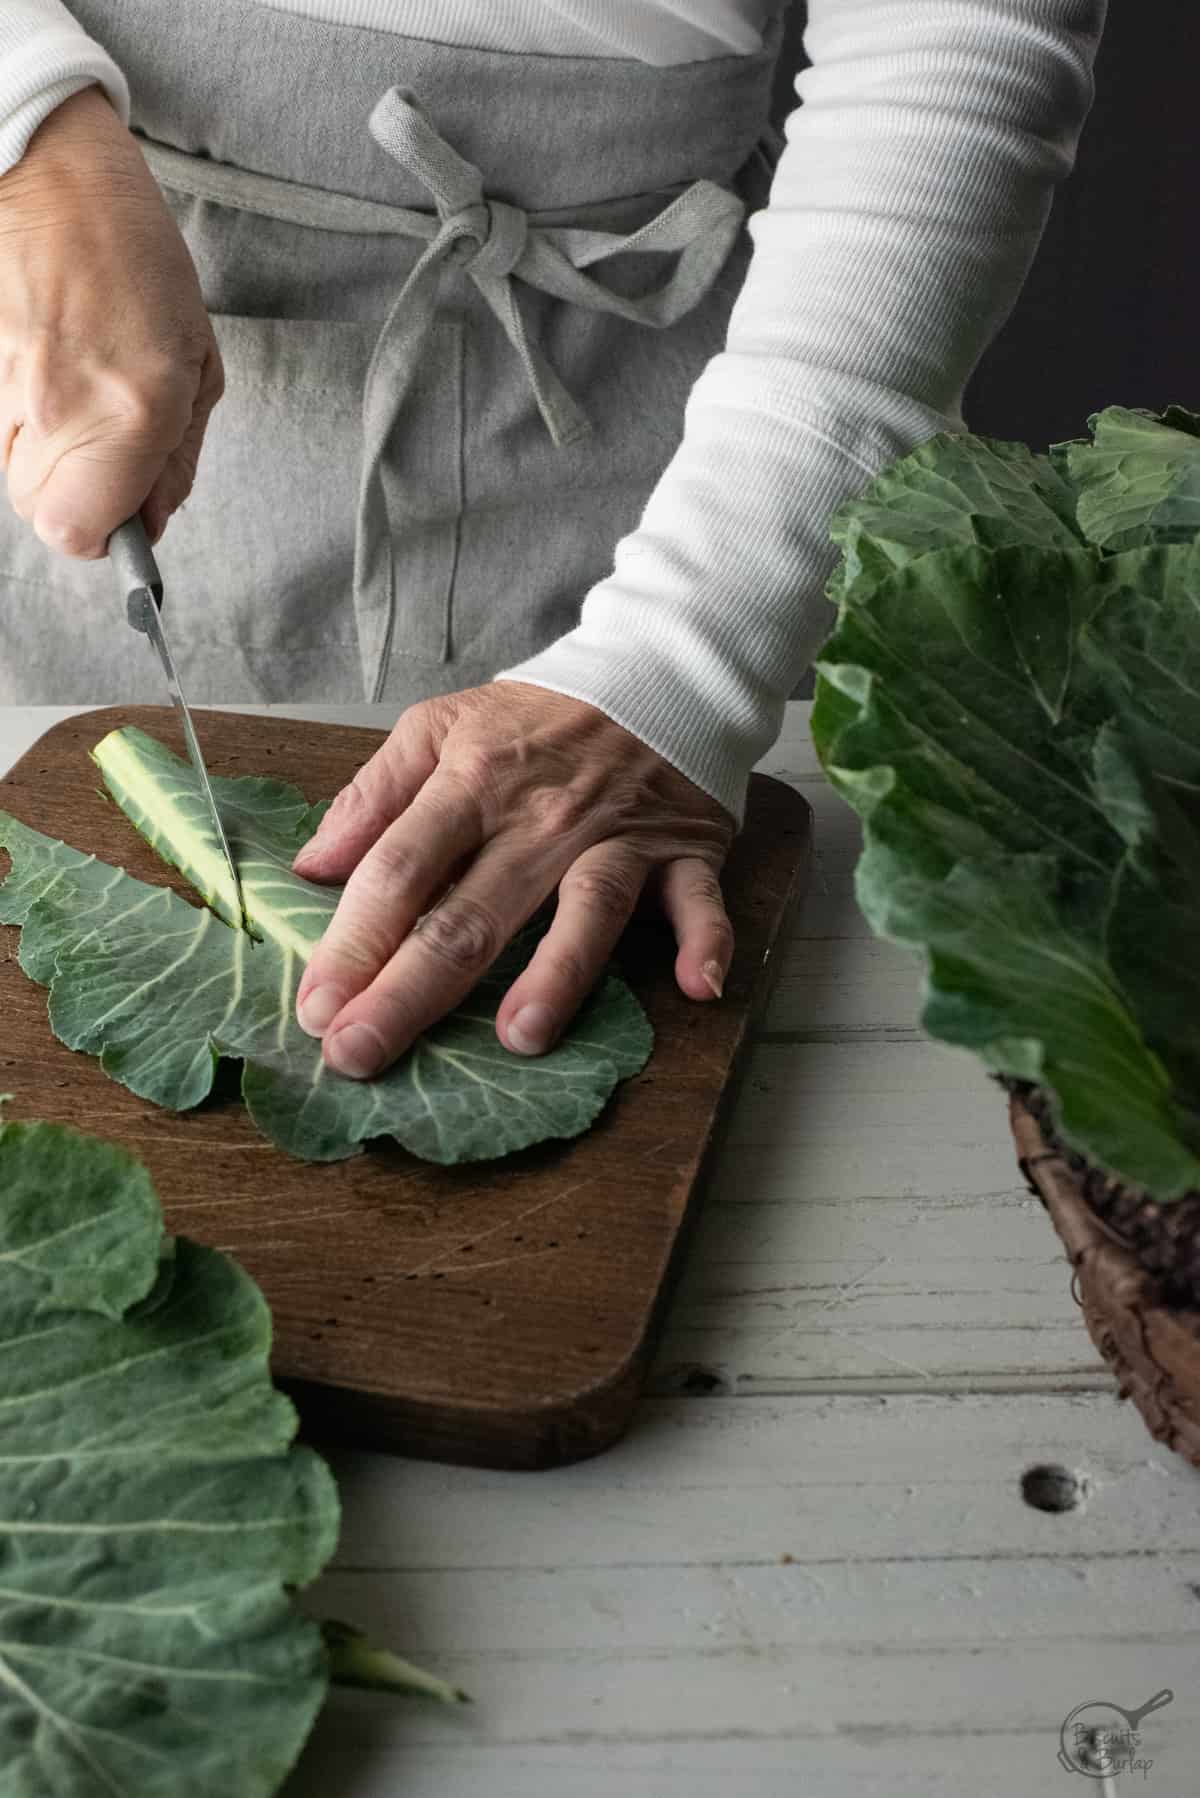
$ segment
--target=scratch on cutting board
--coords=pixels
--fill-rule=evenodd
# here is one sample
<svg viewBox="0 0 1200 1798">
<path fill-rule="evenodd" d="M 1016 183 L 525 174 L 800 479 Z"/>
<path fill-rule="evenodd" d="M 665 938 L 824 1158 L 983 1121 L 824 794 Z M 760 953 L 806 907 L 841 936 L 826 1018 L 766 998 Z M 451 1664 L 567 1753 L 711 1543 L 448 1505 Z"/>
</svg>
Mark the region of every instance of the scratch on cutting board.
<svg viewBox="0 0 1200 1798">
<path fill-rule="evenodd" d="M 249 1152 L 264 1153 L 272 1148 L 272 1144 L 265 1140 L 261 1142 L 233 1143 L 225 1142 L 220 1145 L 218 1152 L 222 1155 L 232 1152 Z M 182 1144 L 186 1147 L 196 1147 L 195 1137 L 162 1134 L 155 1132 L 151 1140 L 156 1145 L 160 1143 Z M 96 1105 L 95 1111 L 103 1116 L 102 1108 Z"/>
<path fill-rule="evenodd" d="M 469 1235 L 449 1249 L 441 1250 L 423 1263 L 405 1271 L 409 1277 L 432 1271 L 438 1272 L 457 1271 L 444 1267 L 440 1268 L 436 1265 L 444 1256 L 459 1254 L 465 1246 L 473 1247 L 495 1235 L 510 1230 L 527 1219 L 558 1204 L 571 1195 L 594 1183 L 594 1178 L 578 1182 L 525 1209 L 512 1217 L 508 1217 L 486 1231 Z M 486 1265 L 492 1266 L 503 1265 L 505 1261 L 515 1261 L 525 1258 L 529 1251 L 522 1251 Z M 473 1272 L 482 1264 L 471 1262 L 470 1267 Z"/>
<path fill-rule="evenodd" d="M 525 1251 L 486 1262 L 464 1261 L 455 1266 L 434 1270 L 452 1275 L 458 1273 L 475 1274 L 485 1270 L 539 1258 L 560 1252 L 556 1247 Z"/>
<path fill-rule="evenodd" d="M 256 1194 L 218 1198 L 207 1198 L 199 1197 L 180 1202 L 174 1208 L 178 1210 L 203 1210 L 227 1208 L 242 1205 L 253 1205 L 257 1207 L 261 1204 L 261 1196 Z M 329 1218 L 355 1215 L 361 1207 L 351 1198 L 341 1210 L 334 1210 L 327 1204 L 308 1214 L 289 1213 L 289 1218 Z M 419 1180 L 421 1175 L 412 1175 L 397 1178 L 388 1194 L 389 1207 L 396 1191 Z"/>
</svg>

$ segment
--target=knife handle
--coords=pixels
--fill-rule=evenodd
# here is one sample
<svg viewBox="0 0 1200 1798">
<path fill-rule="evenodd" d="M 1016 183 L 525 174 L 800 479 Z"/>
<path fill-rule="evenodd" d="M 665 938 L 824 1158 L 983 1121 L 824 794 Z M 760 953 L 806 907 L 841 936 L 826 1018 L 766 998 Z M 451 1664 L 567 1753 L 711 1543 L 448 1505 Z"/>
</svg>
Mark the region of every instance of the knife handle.
<svg viewBox="0 0 1200 1798">
<path fill-rule="evenodd" d="M 140 514 L 135 514 L 111 534 L 107 544 L 108 553 L 127 598 L 128 619 L 133 628 L 144 631 L 146 627 L 144 620 L 145 595 L 149 594 L 157 608 L 161 608 L 163 593 L 162 579 Z"/>
</svg>

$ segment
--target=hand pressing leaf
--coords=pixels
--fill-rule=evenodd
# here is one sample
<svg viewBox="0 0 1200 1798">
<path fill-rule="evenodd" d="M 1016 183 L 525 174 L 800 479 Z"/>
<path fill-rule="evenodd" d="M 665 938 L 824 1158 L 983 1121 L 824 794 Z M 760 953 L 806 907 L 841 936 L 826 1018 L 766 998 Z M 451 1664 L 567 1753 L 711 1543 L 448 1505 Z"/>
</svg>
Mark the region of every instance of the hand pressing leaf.
<svg viewBox="0 0 1200 1798">
<path fill-rule="evenodd" d="M 0 814 L 0 845 L 12 855 L 12 871 L 0 889 L 0 921 L 23 925 L 19 961 L 29 976 L 50 987 L 49 1014 L 54 1033 L 71 1048 L 99 1055 L 104 1071 L 147 1100 L 183 1111 L 207 1096 L 221 1055 L 243 1059 L 242 1094 L 257 1127 L 289 1153 L 310 1161 L 345 1159 L 369 1138 L 389 1134 L 422 1158 L 447 1163 L 500 1156 L 542 1140 L 575 1135 L 593 1123 L 618 1081 L 643 1067 L 651 1045 L 650 1027 L 635 997 L 617 975 L 606 976 L 554 1050 L 537 1059 L 512 1055 L 496 1037 L 494 1019 L 503 994 L 532 954 L 540 929 L 524 930 L 462 1004 L 422 1036 L 395 1065 L 370 1083 L 342 1079 L 323 1063 L 320 1045 L 295 1022 L 295 992 L 308 955 L 333 914 L 341 889 L 315 886 L 291 871 L 291 858 L 315 828 L 321 812 L 284 784 L 258 778 L 214 779 L 214 789 L 242 880 L 252 937 L 235 925 L 238 910 L 187 765 L 139 730 L 114 731 L 94 752 L 114 797 L 156 849 L 191 879 L 215 909 L 195 908 L 168 889 L 148 885 Z"/>
</svg>

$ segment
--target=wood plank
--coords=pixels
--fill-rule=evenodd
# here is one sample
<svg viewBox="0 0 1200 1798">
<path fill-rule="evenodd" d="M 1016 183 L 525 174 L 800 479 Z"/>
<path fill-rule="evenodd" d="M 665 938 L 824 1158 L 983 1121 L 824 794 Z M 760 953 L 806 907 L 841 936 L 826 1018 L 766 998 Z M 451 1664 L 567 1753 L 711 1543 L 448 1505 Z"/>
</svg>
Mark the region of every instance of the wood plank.
<svg viewBox="0 0 1200 1798">
<path fill-rule="evenodd" d="M 764 1654 L 911 1653 L 917 1641 L 923 1653 L 1020 1642 L 1023 1650 L 1071 1639 L 1099 1643 L 1129 1642 L 1152 1617 L 1154 1641 L 1200 1641 L 1200 1606 L 1192 1588 L 1200 1579 L 1199 1547 L 1166 1555 L 1140 1552 L 1106 1558 L 1102 1566 L 1085 1555 L 1046 1559 L 845 1560 L 811 1566 L 802 1561 L 667 1567 L 367 1571 L 327 1575 L 318 1596 L 334 1615 L 358 1617 L 369 1604 L 376 1627 L 469 1684 L 472 1670 L 518 1662 L 545 1666 L 567 1660 L 604 1666 L 634 1655 L 646 1662 L 668 1656 L 728 1662 Z"/>
<path fill-rule="evenodd" d="M 451 1713 L 393 1707 L 389 1716 L 369 1696 L 338 1695 L 341 1728 L 360 1744 L 369 1717 L 386 1745 L 416 1750 L 457 1740 L 468 1730 L 492 1743 L 565 1743 L 786 1738 L 798 1746 L 840 1733 L 889 1738 L 895 1755 L 902 1755 L 912 1734 L 1043 1731 L 1048 1767 L 1056 1761 L 1059 1727 L 1076 1705 L 1103 1698 L 1132 1709 L 1164 1687 L 1178 1691 L 1180 1708 L 1166 1707 L 1144 1723 L 1146 1753 L 1157 1759 L 1163 1789 L 1175 1798 L 1194 1794 L 1194 1771 L 1199 1740 L 1192 1697 L 1200 1631 L 1144 1639 L 1128 1621 L 1125 1634 L 1109 1641 L 1066 1631 L 1046 1642 L 978 1642 L 969 1631 L 943 1648 L 815 1648 L 748 1645 L 749 1652 L 642 1652 L 630 1645 L 610 1656 L 491 1655 L 485 1663 L 464 1653 L 442 1657 L 441 1670 L 465 1684 L 477 1701 L 471 1722 Z M 354 1788 L 355 1798 L 383 1797 L 388 1788 L 368 1783 L 369 1760 Z"/>
<path fill-rule="evenodd" d="M 648 1382 L 648 1390 L 660 1393 L 710 1388 L 729 1395 L 831 1388 L 885 1390 L 1084 1385 L 1109 1390 L 1113 1380 L 1085 1330 L 1070 1288 L 1070 1270 L 1040 1202 L 1019 1193 L 938 1205 L 908 1198 L 808 1201 L 799 1190 L 795 1198 L 772 1204 L 707 1198 Z"/>
<path fill-rule="evenodd" d="M 805 1565 L 854 1561 L 1097 1558 L 1133 1553 L 1175 1555 L 1200 1550 L 1200 1473 L 1150 1438 L 1135 1411 L 1111 1393 L 883 1394 L 643 1399 L 633 1428 L 609 1454 L 529 1480 L 492 1470 L 447 1468 L 434 1463 L 395 1464 L 378 1455 L 339 1453 L 332 1460 L 346 1504 L 336 1568 L 340 1570 L 632 1567 L 773 1561 L 786 1552 Z M 1080 1508 L 1057 1514 L 1034 1510 L 1021 1498 L 1021 1474 L 1039 1464 L 1060 1465 L 1081 1476 Z"/>
<path fill-rule="evenodd" d="M 350 1709 L 339 1695 L 319 1722 L 301 1768 L 283 1791 L 286 1798 L 529 1798 L 721 1798 L 981 1798 L 1080 1798 L 1081 1779 L 1056 1765 L 1057 1736 L 1047 1731 L 995 1731 L 952 1725 L 930 1733 L 874 1731 L 867 1720 L 843 1734 L 720 1741 L 676 1733 L 660 1742 L 627 1744 L 608 1740 L 560 1745 L 533 1743 L 476 1745 L 470 1738 L 474 1724 L 461 1718 L 461 1741 L 409 1744 L 385 1737 L 382 1717 L 365 1705 Z M 1186 1753 L 1169 1755 L 1156 1736 L 1157 1763 L 1141 1790 L 1166 1798 L 1193 1798 Z M 1096 1798 L 1107 1798 L 1100 1784 L 1090 1782 Z M 946 1710 L 955 1719 L 960 1708 L 952 1698 Z"/>
<path fill-rule="evenodd" d="M 522 1482 L 495 1472 L 395 1465 L 363 1454 L 338 1459 L 347 1520 L 335 1567 L 305 1597 L 307 1610 L 370 1619 L 427 1664 L 465 1684 L 477 1701 L 468 1713 L 395 1708 L 348 1693 L 334 1698 L 287 1798 L 352 1789 L 356 1798 L 378 1798 L 441 1773 L 457 1798 L 513 1789 L 524 1770 L 527 1792 L 612 1791 L 618 1766 L 647 1798 L 682 1798 L 693 1790 L 787 1792 L 987 1792 L 970 1768 L 1018 1780 L 996 1791 L 1057 1792 L 1057 1728 L 1074 1705 L 1104 1697 L 1133 1708 L 1167 1685 L 1179 1699 L 1146 1721 L 1142 1737 L 1162 1791 L 1185 1798 L 1200 1741 L 1200 1715 L 1191 1699 L 1200 1632 L 1200 1475 L 1151 1442 L 1130 1409 L 1094 1395 L 643 1401 L 638 1425 L 610 1455 Z M 1021 1474 L 1034 1463 L 1059 1463 L 1081 1479 L 1082 1504 L 1062 1514 L 1035 1511 L 1021 1499 Z M 689 1787 L 687 1779 L 709 1749 L 731 1784 Z"/>
<path fill-rule="evenodd" d="M 180 1115 L 158 1110 L 106 1077 L 95 1059 L 70 1052 L 48 1030 L 45 991 L 27 979 L 16 961 L 18 930 L 4 929 L 0 1000 L 6 1023 L 0 1074 L 14 1097 L 10 1115 L 70 1122 L 121 1143 L 144 1159 L 161 1195 L 169 1228 L 232 1252 L 260 1284 L 275 1316 L 273 1370 L 301 1402 L 309 1428 L 417 1453 L 510 1466 L 547 1466 L 607 1447 L 627 1425 L 680 1259 L 696 1191 L 774 965 L 770 952 L 799 899 L 807 862 L 808 808 L 786 785 L 755 776 L 747 823 L 730 861 L 727 891 L 740 942 L 721 1005 L 700 1007 L 679 992 L 662 926 L 634 922 L 617 957 L 653 1022 L 656 1048 L 645 1072 L 621 1085 L 596 1123 L 579 1138 L 452 1169 L 420 1161 L 387 1140 L 344 1162 L 307 1165 L 286 1156 L 255 1129 L 233 1088 Z M 188 884 L 159 860 L 97 788 L 87 753 L 103 734 L 125 723 L 142 726 L 182 753 L 182 737 L 171 708 L 118 707 L 64 719 L 39 740 L 0 784 L 0 804 L 29 825 L 192 899 Z M 318 799 L 335 793 L 382 741 L 381 733 L 271 717 L 203 711 L 196 727 L 214 775 L 270 771 Z"/>
<path fill-rule="evenodd" d="M 1005 1095 L 969 1052 L 921 1038 L 896 1041 L 841 1037 L 830 1041 L 757 1043 L 708 1190 L 718 1199 L 771 1201 L 904 1196 L 923 1203 L 964 1202 L 1011 1194 L 1021 1183 L 1007 1122 Z"/>
</svg>

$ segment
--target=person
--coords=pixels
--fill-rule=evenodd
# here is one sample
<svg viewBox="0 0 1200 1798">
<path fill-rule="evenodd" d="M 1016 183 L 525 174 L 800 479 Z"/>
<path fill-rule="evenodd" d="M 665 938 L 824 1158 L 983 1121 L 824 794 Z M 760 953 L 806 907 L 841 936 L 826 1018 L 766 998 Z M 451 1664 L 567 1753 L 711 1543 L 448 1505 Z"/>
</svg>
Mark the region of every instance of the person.
<svg viewBox="0 0 1200 1798">
<path fill-rule="evenodd" d="M 1103 0 L 813 0 L 782 147 L 766 126 L 783 0 L 200 0 L 186 8 L 112 0 L 5 0 L 0 26 L 0 432 L 12 515 L 0 523 L 0 700 L 84 702 L 159 698 L 155 667 L 121 631 L 103 558 L 109 532 L 139 508 L 161 552 L 184 688 L 197 700 L 395 701 L 395 730 L 342 791 L 296 869 L 346 889 L 301 981 L 297 1013 L 336 1072 L 369 1078 L 461 999 L 524 922 L 557 896 L 552 922 L 497 1012 L 498 1039 L 515 1054 L 544 1053 L 574 1016 L 639 902 L 658 906 L 675 933 L 677 984 L 698 1002 L 720 996 L 734 947 L 718 876 L 744 812 L 749 769 L 779 735 L 784 707 L 828 629 L 829 513 L 888 460 L 961 420 L 965 381 L 1015 301 L 1089 108 Z"/>
</svg>

